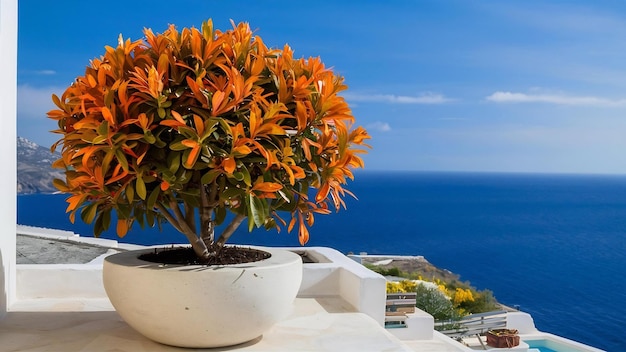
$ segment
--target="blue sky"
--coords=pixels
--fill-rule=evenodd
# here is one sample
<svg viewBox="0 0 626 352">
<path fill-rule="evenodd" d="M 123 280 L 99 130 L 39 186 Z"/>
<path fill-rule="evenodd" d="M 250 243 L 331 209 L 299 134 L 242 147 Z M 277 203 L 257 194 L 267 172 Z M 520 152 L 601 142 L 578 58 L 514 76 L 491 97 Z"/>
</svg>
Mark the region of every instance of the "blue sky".
<svg viewBox="0 0 626 352">
<path fill-rule="evenodd" d="M 230 29 L 229 20 L 249 22 L 268 46 L 281 47 L 287 42 L 295 51 L 296 56 L 320 56 L 325 63 L 346 79 L 349 89 L 344 95 L 350 104 L 359 124 L 365 126 L 372 136 L 373 148 L 365 158 L 367 170 L 485 171 L 569 173 L 626 173 L 626 5 L 619 1 L 418 1 L 183 1 L 169 2 L 141 1 L 71 1 L 63 2 L 20 0 L 18 24 L 18 134 L 45 146 L 51 145 L 58 137 L 48 132 L 56 126 L 44 116 L 52 106 L 50 94 L 62 92 L 93 58 L 102 55 L 105 45 L 116 45 L 119 33 L 134 40 L 141 38 L 144 26 L 161 33 L 171 22 L 179 27 L 200 26 L 202 21 L 212 18 L 217 29 Z"/>
</svg>

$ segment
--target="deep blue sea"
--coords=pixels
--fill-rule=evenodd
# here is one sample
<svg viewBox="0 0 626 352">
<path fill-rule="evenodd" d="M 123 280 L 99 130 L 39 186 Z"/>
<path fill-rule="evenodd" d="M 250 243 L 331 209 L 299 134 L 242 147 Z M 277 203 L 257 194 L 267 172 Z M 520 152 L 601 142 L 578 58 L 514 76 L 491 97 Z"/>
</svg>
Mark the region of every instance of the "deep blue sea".
<svg viewBox="0 0 626 352">
<path fill-rule="evenodd" d="M 610 351 L 626 351 L 626 336 L 623 329 L 626 325 L 626 176 L 463 173 L 362 172 L 348 187 L 359 199 L 347 199 L 348 209 L 332 215 L 317 215 L 308 246 L 330 246 L 344 253 L 423 255 L 434 265 L 453 271 L 479 289 L 490 289 L 499 301 L 510 306 L 519 305 L 520 309 L 532 315 L 539 329 Z M 71 230 L 84 236 L 91 236 L 91 228 L 79 221 L 73 226 L 65 214 L 65 195 L 27 195 L 18 197 L 18 224 Z M 249 233 L 243 225 L 230 242 L 263 245 L 299 246 L 296 233 L 259 230 Z M 138 227 L 121 241 L 142 244 L 184 243 L 186 239 L 166 226 L 164 234 L 152 229 L 141 231 Z M 113 231 L 102 236 L 117 239 Z"/>
</svg>

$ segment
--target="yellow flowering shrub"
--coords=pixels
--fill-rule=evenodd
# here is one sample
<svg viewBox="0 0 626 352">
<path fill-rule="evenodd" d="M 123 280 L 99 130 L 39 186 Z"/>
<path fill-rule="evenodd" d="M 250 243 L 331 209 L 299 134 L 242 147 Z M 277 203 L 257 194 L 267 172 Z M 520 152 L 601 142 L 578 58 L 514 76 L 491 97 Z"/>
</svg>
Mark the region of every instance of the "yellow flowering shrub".
<svg viewBox="0 0 626 352">
<path fill-rule="evenodd" d="M 472 291 L 469 289 L 456 288 L 456 289 L 453 295 L 453 302 L 455 306 L 459 306 L 461 304 L 465 302 L 471 301 L 472 302 L 475 300 Z"/>
<path fill-rule="evenodd" d="M 386 292 L 389 293 L 400 293 L 407 292 L 402 289 L 402 285 L 398 282 L 391 282 L 387 281 L 386 286 Z"/>
</svg>

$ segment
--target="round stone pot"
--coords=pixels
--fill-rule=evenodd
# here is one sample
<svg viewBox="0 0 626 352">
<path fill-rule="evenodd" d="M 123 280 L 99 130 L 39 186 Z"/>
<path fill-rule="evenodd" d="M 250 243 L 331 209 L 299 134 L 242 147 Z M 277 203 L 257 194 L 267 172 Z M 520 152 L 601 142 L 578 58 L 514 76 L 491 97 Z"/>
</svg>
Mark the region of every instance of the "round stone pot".
<svg viewBox="0 0 626 352">
<path fill-rule="evenodd" d="M 290 251 L 264 247 L 251 247 L 271 253 L 271 257 L 262 261 L 227 266 L 173 265 L 158 264 L 137 259 L 140 255 L 154 250 L 129 251 L 105 257 L 103 271 L 104 287 L 111 302 L 122 318 L 133 328 L 148 338 L 167 345 L 194 348 L 206 348 L 228 346 L 243 343 L 259 337 L 272 326 L 290 313 L 302 279 L 302 262 L 300 256 Z"/>
</svg>

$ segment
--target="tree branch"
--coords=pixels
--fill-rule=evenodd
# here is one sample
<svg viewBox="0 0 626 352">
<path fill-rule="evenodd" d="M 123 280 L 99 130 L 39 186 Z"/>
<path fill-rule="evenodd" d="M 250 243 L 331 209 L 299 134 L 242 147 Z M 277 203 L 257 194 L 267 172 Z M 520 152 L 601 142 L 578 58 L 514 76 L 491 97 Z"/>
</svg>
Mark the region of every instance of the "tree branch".
<svg viewBox="0 0 626 352">
<path fill-rule="evenodd" d="M 184 211 L 185 221 L 187 225 L 194 233 L 195 234 L 197 234 L 195 220 L 195 214 L 194 209 L 193 207 L 189 207 L 187 203 L 183 201 Z"/>
<path fill-rule="evenodd" d="M 170 224 L 178 231 L 182 233 L 184 233 L 178 222 L 161 203 L 156 203 L 155 206 L 159 211 L 161 215 L 163 215 Z"/>
<path fill-rule="evenodd" d="M 246 217 L 245 215 L 237 214 L 233 220 L 231 222 L 224 230 L 217 242 L 217 244 L 218 248 L 222 248 L 227 240 L 228 240 L 243 221 Z"/>
<path fill-rule="evenodd" d="M 202 240 L 204 241 L 207 246 L 212 246 L 215 240 L 214 233 L 214 225 L 212 217 L 214 208 L 209 199 L 209 194 L 206 189 L 205 185 L 200 185 L 201 189 L 201 204 L 200 211 L 201 227 L 200 231 Z M 212 187 L 212 192 L 214 188 L 216 187 Z M 210 193 L 213 195 L 213 192 Z"/>
<path fill-rule="evenodd" d="M 209 252 L 206 245 L 204 243 L 186 223 L 185 218 L 179 208 L 174 197 L 170 201 L 170 207 L 174 213 L 174 216 L 168 211 L 162 203 L 157 202 L 155 206 L 168 221 L 180 232 L 185 236 L 199 258 L 204 259 L 209 258 Z"/>
<path fill-rule="evenodd" d="M 179 207 L 176 199 L 172 197 L 169 201 L 169 205 L 173 212 L 175 217 L 184 233 L 187 233 L 197 238 L 195 231 L 191 228 L 189 226 L 185 220 L 186 220 L 184 215 L 180 209 Z"/>
</svg>

